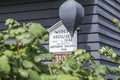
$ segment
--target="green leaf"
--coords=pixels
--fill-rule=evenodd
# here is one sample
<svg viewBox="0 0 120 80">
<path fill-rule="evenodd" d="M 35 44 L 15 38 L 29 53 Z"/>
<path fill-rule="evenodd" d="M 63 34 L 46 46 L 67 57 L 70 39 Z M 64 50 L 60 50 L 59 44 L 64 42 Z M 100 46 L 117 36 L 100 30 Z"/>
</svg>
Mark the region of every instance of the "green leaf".
<svg viewBox="0 0 120 80">
<path fill-rule="evenodd" d="M 81 56 L 84 56 L 84 60 L 87 61 L 91 60 L 92 59 L 92 55 L 90 53 L 86 53 Z"/>
<path fill-rule="evenodd" d="M 24 34 L 17 36 L 16 35 L 17 40 L 18 40 L 25 45 L 28 44 L 32 43 L 32 41 L 33 41 L 35 37 L 31 34 L 27 33 L 24 33 Z"/>
<path fill-rule="evenodd" d="M 31 23 L 31 25 L 29 27 L 29 32 L 37 37 L 41 37 L 45 34 L 48 33 L 46 29 L 44 28 L 43 27 L 43 26 L 38 23 Z"/>
<path fill-rule="evenodd" d="M 6 74 L 8 74 L 9 73 L 11 69 L 10 70 L 10 65 L 8 63 L 8 57 L 4 56 L 3 56 L 1 57 L 0 58 L 0 70 L 1 70 Z"/>
<path fill-rule="evenodd" d="M 89 78 L 88 76 L 89 80 L 108 80 L 102 77 L 99 77 L 89 76 Z"/>
<path fill-rule="evenodd" d="M 8 57 L 4 55 L 0 57 L 0 65 L 2 65 L 2 63 L 6 63 L 4 64 L 8 63 Z"/>
<path fill-rule="evenodd" d="M 22 64 L 25 68 L 32 68 L 34 65 L 31 61 L 25 60 L 24 60 Z"/>
<path fill-rule="evenodd" d="M 40 75 L 40 80 L 58 80 L 56 78 L 58 77 L 55 75 L 50 76 L 52 75 L 41 74 L 43 75 Z"/>
<path fill-rule="evenodd" d="M 120 71 L 120 68 L 118 67 L 111 67 L 113 68 L 109 68 L 109 73 L 113 74 L 117 74 L 118 73 L 119 75 Z"/>
<path fill-rule="evenodd" d="M 50 35 L 46 34 L 42 37 L 44 41 L 48 41 L 49 40 L 49 36 Z"/>
<path fill-rule="evenodd" d="M 42 58 L 43 59 L 53 59 L 54 57 L 54 55 L 50 53 L 44 53 L 40 55 Z"/>
<path fill-rule="evenodd" d="M 36 65 L 34 65 L 33 68 L 35 70 L 38 72 L 41 72 L 40 68 Z"/>
<path fill-rule="evenodd" d="M 31 69 L 27 70 L 27 71 L 29 75 L 29 80 L 40 80 L 40 78 L 39 74 L 35 71 L 34 71 Z"/>
<path fill-rule="evenodd" d="M 118 20 L 116 19 L 111 20 L 116 24 L 117 22 L 118 24 Z"/>
<path fill-rule="evenodd" d="M 21 77 L 26 78 L 28 78 L 28 72 L 27 71 L 23 69 L 19 69 L 18 71 Z"/>
<path fill-rule="evenodd" d="M 0 66 L 0 70 L 1 70 L 6 74 L 10 73 L 10 69 L 11 71 L 10 65 L 6 63 L 2 63 Z"/>
<path fill-rule="evenodd" d="M 21 54 L 21 55 L 24 59 L 28 57 L 29 56 L 25 53 L 23 52 L 19 54 Z"/>
<path fill-rule="evenodd" d="M 11 37 L 9 36 L 11 35 L 7 34 L 5 36 L 4 34 L 4 38 L 3 36 L 4 40 L 6 40 Z"/>
<path fill-rule="evenodd" d="M 95 68 L 95 72 L 94 75 L 95 73 L 98 77 L 102 77 L 105 76 L 108 72 L 108 68 L 105 66 L 101 65 L 97 65 Z"/>
<path fill-rule="evenodd" d="M 66 63 L 64 64 L 63 64 L 62 68 L 63 72 L 68 73 L 73 69 L 68 65 L 70 64 Z"/>
<path fill-rule="evenodd" d="M 18 69 L 19 71 L 18 67 L 14 66 L 13 65 L 12 69 L 14 73 L 18 73 L 19 72 Z"/>
<path fill-rule="evenodd" d="M 26 32 L 26 29 L 23 27 L 19 27 L 21 28 L 16 29 L 15 34 L 18 34 L 16 35 L 21 34 Z"/>
<path fill-rule="evenodd" d="M 2 53 L 9 57 L 12 57 L 13 53 L 13 51 L 7 50 L 6 50 Z"/>
<path fill-rule="evenodd" d="M 14 38 L 16 30 L 17 29 L 12 29 L 12 31 L 11 29 L 9 33 L 11 37 L 13 35 Z"/>
<path fill-rule="evenodd" d="M 120 23 L 117 25 L 118 29 L 120 29 Z"/>
<path fill-rule="evenodd" d="M 118 77 L 113 80 L 120 80 L 120 77 Z"/>
<path fill-rule="evenodd" d="M 13 29 L 19 27 L 20 25 L 20 23 L 14 19 L 10 19 L 10 18 L 6 20 L 5 24 L 8 28 L 9 26 L 9 29 Z"/>
<path fill-rule="evenodd" d="M 75 77 L 71 75 L 67 75 L 63 74 L 65 75 L 59 75 L 57 79 L 58 80 L 82 80 L 77 77 Z"/>
<path fill-rule="evenodd" d="M 35 56 L 34 59 L 35 62 L 37 63 L 41 61 L 42 60 L 41 56 Z"/>
<path fill-rule="evenodd" d="M 74 51 L 74 55 L 80 55 L 86 53 L 86 50 L 80 49 Z"/>
<path fill-rule="evenodd" d="M 1 33 L 0 34 L 0 40 L 2 40 L 4 35 Z"/>
<path fill-rule="evenodd" d="M 7 19 L 5 23 L 6 26 L 13 23 L 15 21 L 12 19 Z"/>
</svg>

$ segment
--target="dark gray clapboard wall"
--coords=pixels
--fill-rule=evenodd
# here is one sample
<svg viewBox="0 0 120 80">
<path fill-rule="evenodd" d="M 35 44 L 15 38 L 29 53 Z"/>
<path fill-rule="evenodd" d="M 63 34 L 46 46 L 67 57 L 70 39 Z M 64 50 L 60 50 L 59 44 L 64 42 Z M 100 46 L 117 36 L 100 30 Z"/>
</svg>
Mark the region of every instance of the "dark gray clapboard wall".
<svg viewBox="0 0 120 80">
<path fill-rule="evenodd" d="M 76 0 L 79 2 L 84 6 L 85 10 L 85 16 L 83 21 L 81 25 L 80 26 L 80 30 L 78 30 L 78 48 L 86 49 L 86 50 L 90 52 L 96 57 L 96 61 L 99 63 L 110 66 L 116 66 L 116 64 L 111 62 L 107 59 L 99 55 L 98 55 L 97 51 L 102 47 L 105 46 L 109 46 L 114 49 L 115 49 L 118 54 L 119 55 L 120 55 L 119 50 L 120 52 L 120 44 L 119 46 L 120 40 L 120 32 L 114 25 L 111 21 L 113 18 L 117 18 L 120 19 L 120 0 Z M 4 25 L 5 20 L 8 18 L 13 18 L 21 22 L 31 22 L 31 21 L 40 23 L 48 29 L 50 27 L 60 20 L 59 18 L 58 11 L 58 10 L 60 6 L 65 0 L 9 0 L 2 0 L 0 3 L 0 31 L 4 30 L 6 28 Z M 48 46 L 48 43 L 43 43 L 43 45 Z M 109 78 L 112 78 L 110 75 Z"/>
<path fill-rule="evenodd" d="M 13 18 L 21 22 L 21 23 L 26 22 L 36 22 L 40 23 L 44 26 L 46 27 L 44 28 L 48 28 L 55 24 L 55 23 L 59 21 L 58 10 L 59 6 L 64 2 L 61 0 L 19 0 L 21 1 L 17 0 L 10 0 L 12 1 L 4 0 L 6 1 L 1 1 L 0 4 L 0 29 L 1 31 L 7 28 L 4 25 L 5 20 L 8 18 Z M 44 43 L 42 44 L 48 47 L 48 43 Z"/>
<path fill-rule="evenodd" d="M 80 30 L 78 30 L 78 48 L 86 49 L 86 50 L 90 52 L 97 58 L 99 58 L 99 56 L 97 52 L 100 47 L 99 45 L 99 41 L 98 28 L 98 17 L 96 9 L 97 11 L 97 1 L 95 0 L 83 0 L 85 1 L 81 0 L 76 0 L 79 2 L 84 6 L 85 10 L 85 16 L 82 23 L 79 27 L 80 27 Z"/>
<path fill-rule="evenodd" d="M 8 18 L 13 18 L 21 22 L 28 22 L 32 21 L 34 22 L 38 22 L 45 26 L 45 27 L 49 27 L 51 26 L 58 21 L 59 21 L 58 14 L 58 9 L 60 5 L 63 1 L 59 0 L 60 1 L 54 0 L 23 0 L 19 1 L 15 0 L 16 1 L 6 1 L 0 2 L 0 11 L 1 9 L 0 14 L 0 29 L 2 30 L 4 29 L 3 25 L 4 27 L 4 21 Z"/>
<path fill-rule="evenodd" d="M 89 51 L 96 57 L 96 61 L 100 64 L 102 64 L 108 66 L 117 66 L 117 64 L 112 62 L 108 59 L 107 59 L 104 57 L 99 55 L 98 52 L 98 51 L 101 47 L 108 46 L 114 49 L 119 56 L 120 56 L 120 32 L 117 28 L 112 22 L 113 19 L 115 18 L 120 19 L 120 0 L 90 0 L 88 3 L 88 0 L 83 0 L 85 1 L 79 0 L 78 0 L 85 8 L 85 10 L 86 14 L 82 24 L 80 26 L 81 29 L 78 32 L 78 42 L 79 48 L 87 49 Z M 117 76 L 114 74 L 109 74 L 107 77 L 110 79 L 114 78 L 115 77 Z"/>
<path fill-rule="evenodd" d="M 60 6 L 65 0 L 21 0 L 19 1 L 15 0 L 7 1 L 9 0 L 4 0 L 0 2 L 0 29 L 1 31 L 5 29 L 4 23 L 7 18 L 13 18 L 21 22 L 31 22 L 29 21 L 38 22 L 40 23 L 47 28 L 51 27 L 53 25 L 61 19 L 59 19 L 58 10 Z M 96 14 L 92 14 L 96 12 L 95 8 L 97 7 L 94 0 L 77 0 L 78 1 L 85 7 L 85 13 L 86 13 L 85 17 L 81 26 L 81 31 L 78 32 L 78 48 L 82 48 L 86 49 L 90 51 L 95 51 L 99 49 L 99 48 L 98 38 L 95 39 L 97 40 L 90 38 L 93 37 L 98 37 L 98 34 L 97 35 L 96 30 L 98 26 L 95 26 L 98 24 L 95 24 L 97 21 L 98 16 Z M 44 45 L 48 45 L 48 43 L 44 43 Z"/>
<path fill-rule="evenodd" d="M 78 39 L 79 37 L 78 42 L 79 48 L 84 48 L 91 52 L 92 52 L 92 54 L 96 56 L 96 61 L 97 59 L 98 63 L 109 66 L 117 66 L 117 64 L 112 62 L 108 59 L 107 59 L 104 57 L 97 54 L 98 49 L 104 46 L 108 46 L 112 48 L 116 51 L 119 56 L 120 56 L 120 32 L 117 28 L 112 22 L 113 19 L 115 18 L 120 19 L 120 0 L 89 0 L 94 2 L 91 3 L 93 4 L 88 4 L 91 2 L 87 3 L 86 1 L 88 0 L 84 0 L 83 2 L 86 2 L 85 4 L 83 3 L 84 7 L 85 6 L 89 6 L 90 7 L 86 9 L 86 16 L 91 16 L 93 18 L 86 19 L 86 17 L 84 18 L 83 22 L 80 27 L 81 27 L 81 29 L 78 33 Z M 114 74 L 112 74 L 107 76 L 110 80 L 111 79 L 117 76 Z M 92 8 L 92 12 L 91 14 L 91 10 Z M 89 20 L 91 21 L 89 24 Z M 82 1 L 82 0 L 80 1 L 81 3 Z M 94 7 L 91 7 L 92 6 Z M 88 13 L 90 14 L 87 14 Z"/>
<path fill-rule="evenodd" d="M 100 47 L 106 46 L 106 45 L 112 48 L 116 51 L 119 56 L 120 56 L 120 32 L 117 28 L 112 22 L 113 19 L 115 18 L 120 19 L 120 0 L 98 0 L 97 2 L 97 6 L 98 22 L 98 29 L 99 39 Z M 109 60 L 101 56 L 100 57 L 100 63 L 106 65 L 115 66 L 118 64 L 110 62 Z M 110 78 L 114 77 L 113 76 L 115 77 L 113 73 L 112 76 L 107 76 Z"/>
</svg>

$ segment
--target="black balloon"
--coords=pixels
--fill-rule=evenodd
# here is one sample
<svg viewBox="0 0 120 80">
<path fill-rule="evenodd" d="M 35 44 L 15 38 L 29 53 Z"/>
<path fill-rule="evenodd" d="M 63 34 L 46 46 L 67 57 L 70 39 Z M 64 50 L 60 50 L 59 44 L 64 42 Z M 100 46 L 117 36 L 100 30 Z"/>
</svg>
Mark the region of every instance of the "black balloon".
<svg viewBox="0 0 120 80">
<path fill-rule="evenodd" d="M 74 33 L 77 28 L 81 23 L 82 20 L 84 16 L 84 9 L 81 4 L 74 0 L 68 0 L 66 1 L 60 6 L 59 13 L 60 18 L 67 29 L 70 33 L 70 34 L 73 38 Z"/>
</svg>

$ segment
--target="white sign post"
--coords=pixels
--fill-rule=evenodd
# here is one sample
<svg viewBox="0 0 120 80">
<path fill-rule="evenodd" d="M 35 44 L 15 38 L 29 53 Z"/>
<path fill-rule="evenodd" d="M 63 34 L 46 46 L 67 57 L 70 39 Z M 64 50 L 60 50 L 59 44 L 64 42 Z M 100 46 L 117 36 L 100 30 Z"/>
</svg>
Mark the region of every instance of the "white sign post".
<svg viewBox="0 0 120 80">
<path fill-rule="evenodd" d="M 57 52 L 70 52 L 77 49 L 77 31 L 75 32 L 73 38 L 71 37 L 69 32 L 68 31 L 62 23 L 60 20 L 58 23 L 57 23 L 48 30 L 49 32 L 49 48 L 50 52 L 56 53 Z"/>
<path fill-rule="evenodd" d="M 52 27 L 48 29 L 49 35 L 49 51 L 53 53 L 55 56 L 55 60 L 52 61 L 55 63 L 61 63 L 61 61 L 63 57 L 67 57 L 67 55 L 70 55 L 73 50 L 77 50 L 77 31 L 75 32 L 73 37 L 70 36 L 70 34 L 61 21 L 59 21 L 59 22 L 52 26 Z"/>
</svg>

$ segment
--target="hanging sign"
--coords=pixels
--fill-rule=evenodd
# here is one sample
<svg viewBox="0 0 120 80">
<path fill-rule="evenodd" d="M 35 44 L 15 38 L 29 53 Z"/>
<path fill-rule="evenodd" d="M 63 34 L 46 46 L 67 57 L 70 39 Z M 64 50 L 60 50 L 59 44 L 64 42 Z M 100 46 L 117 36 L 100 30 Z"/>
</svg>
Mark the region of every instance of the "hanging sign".
<svg viewBox="0 0 120 80">
<path fill-rule="evenodd" d="M 49 36 L 49 51 L 54 53 L 55 52 L 70 52 L 77 49 L 77 31 L 75 32 L 73 37 L 71 37 L 69 32 L 68 31 L 62 23 L 60 20 L 58 23 L 57 23 L 49 29 L 48 28 Z"/>
</svg>

